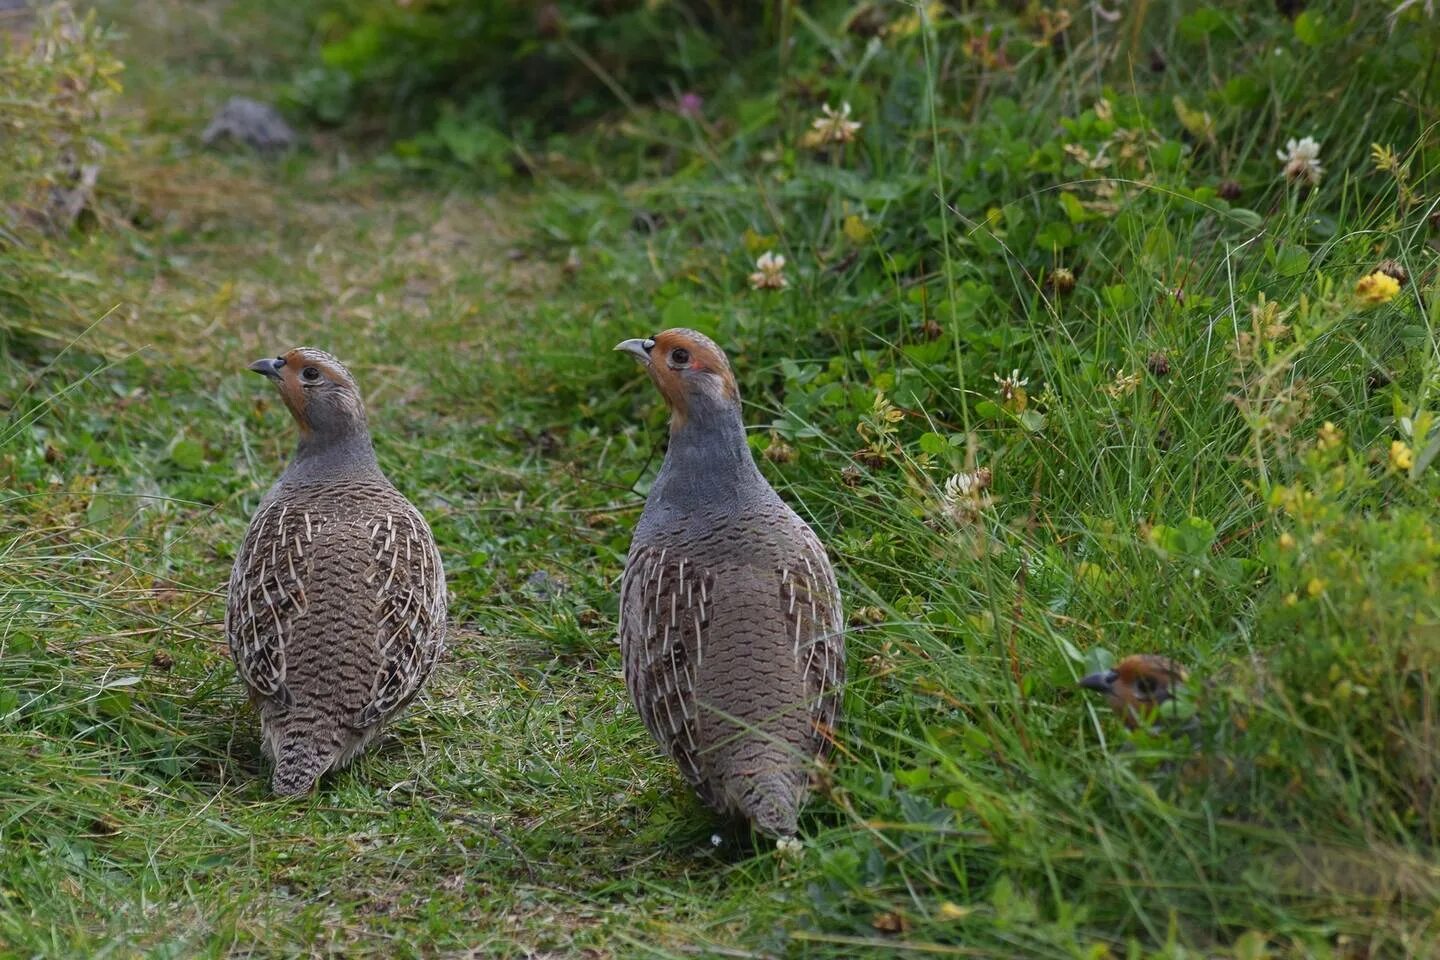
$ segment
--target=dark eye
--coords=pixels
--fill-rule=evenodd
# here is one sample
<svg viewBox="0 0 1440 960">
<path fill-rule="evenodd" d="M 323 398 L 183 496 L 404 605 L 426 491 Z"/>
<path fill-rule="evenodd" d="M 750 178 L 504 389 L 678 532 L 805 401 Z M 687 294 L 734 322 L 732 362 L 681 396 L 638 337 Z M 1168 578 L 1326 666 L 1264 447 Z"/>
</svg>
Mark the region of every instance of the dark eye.
<svg viewBox="0 0 1440 960">
<path fill-rule="evenodd" d="M 313 383 L 319 381 L 321 377 L 320 371 L 315 366 L 306 366 L 301 372 L 301 376 L 304 381 L 308 383 Z"/>
<path fill-rule="evenodd" d="M 1157 691 L 1159 687 L 1159 682 L 1154 678 L 1150 676 L 1141 676 L 1136 681 L 1135 686 L 1138 694 L 1142 696 L 1149 697 L 1153 696 Z"/>
<path fill-rule="evenodd" d="M 689 364 L 691 357 L 689 351 L 684 348 L 676 348 L 671 351 L 670 358 L 670 363 L 675 366 L 684 366 Z"/>
</svg>

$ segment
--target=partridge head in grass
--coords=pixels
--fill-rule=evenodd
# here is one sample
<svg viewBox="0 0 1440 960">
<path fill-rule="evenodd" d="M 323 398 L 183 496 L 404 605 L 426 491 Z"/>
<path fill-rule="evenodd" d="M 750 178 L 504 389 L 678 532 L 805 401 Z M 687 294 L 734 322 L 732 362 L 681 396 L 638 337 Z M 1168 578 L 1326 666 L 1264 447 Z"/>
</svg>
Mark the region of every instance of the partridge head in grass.
<svg viewBox="0 0 1440 960">
<path fill-rule="evenodd" d="M 827 554 L 813 531 L 776 493 L 757 468 L 746 440 L 737 385 L 725 354 L 711 339 L 693 330 L 671 329 L 647 338 L 627 340 L 616 346 L 641 362 L 670 409 L 669 446 L 634 533 L 621 585 L 620 632 L 626 684 L 644 723 L 704 802 L 719 812 L 742 818 L 764 833 L 779 838 L 793 837 L 814 764 L 829 752 L 838 714 L 845 655 L 840 596 Z"/>
<path fill-rule="evenodd" d="M 1134 729 L 1142 723 L 1160 717 L 1164 706 L 1181 696 L 1187 672 L 1180 664 L 1164 656 L 1149 654 L 1127 656 L 1112 668 L 1090 674 L 1080 681 L 1081 687 L 1104 694 L 1110 706 L 1121 718 L 1127 727 Z"/>
</svg>

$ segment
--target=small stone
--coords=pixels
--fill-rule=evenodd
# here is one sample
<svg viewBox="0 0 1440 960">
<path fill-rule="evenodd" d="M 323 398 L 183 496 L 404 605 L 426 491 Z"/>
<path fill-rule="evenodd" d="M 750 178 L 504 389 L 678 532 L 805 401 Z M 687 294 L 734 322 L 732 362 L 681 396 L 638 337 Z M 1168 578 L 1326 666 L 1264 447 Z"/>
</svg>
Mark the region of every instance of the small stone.
<svg viewBox="0 0 1440 960">
<path fill-rule="evenodd" d="M 61 163 L 55 171 L 46 206 L 44 217 L 52 229 L 63 232 L 72 228 L 86 210 L 91 208 L 101 168 L 98 163 L 81 163 L 76 160 L 75 151 L 67 149 L 62 152 Z"/>
<path fill-rule="evenodd" d="M 528 577 L 525 583 L 526 590 L 534 595 L 537 599 L 548 600 L 558 596 L 564 589 L 564 583 L 543 570 L 537 570 Z"/>
<path fill-rule="evenodd" d="M 293 146 L 296 140 L 294 132 L 276 109 L 270 105 L 242 97 L 235 97 L 227 101 L 216 114 L 202 135 L 202 141 L 209 146 L 224 138 L 242 143 L 263 153 L 278 152 Z"/>
</svg>

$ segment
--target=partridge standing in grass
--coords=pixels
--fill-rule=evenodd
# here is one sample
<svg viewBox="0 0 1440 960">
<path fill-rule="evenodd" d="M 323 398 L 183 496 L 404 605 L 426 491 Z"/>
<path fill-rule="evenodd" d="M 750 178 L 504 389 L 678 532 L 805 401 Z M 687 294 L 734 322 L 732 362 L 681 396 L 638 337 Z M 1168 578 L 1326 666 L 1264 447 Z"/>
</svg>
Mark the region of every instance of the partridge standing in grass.
<svg viewBox="0 0 1440 960">
<path fill-rule="evenodd" d="M 829 753 L 845 670 L 840 596 L 826 551 L 808 525 L 782 501 L 757 469 L 746 441 L 737 386 L 724 353 L 708 338 L 688 329 L 671 329 L 648 339 L 630 339 L 616 346 L 640 359 L 671 410 L 669 447 L 634 534 L 621 586 L 620 635 L 627 687 L 650 733 L 670 754 L 702 799 L 720 813 L 747 818 L 758 831 L 779 838 L 793 837 L 814 762 Z"/>
<path fill-rule="evenodd" d="M 1112 710 L 1120 716 L 1127 727 L 1134 729 L 1148 717 L 1153 717 L 1164 704 L 1174 699 L 1187 678 L 1187 672 L 1180 664 L 1166 657 L 1152 654 L 1139 654 L 1126 657 L 1113 668 L 1086 676 L 1080 682 L 1080 686 L 1104 694 Z"/>
<path fill-rule="evenodd" d="M 362 397 L 350 372 L 329 353 L 300 347 L 282 356 L 255 361 L 249 368 L 271 379 L 298 425 L 300 438 L 295 456 L 260 503 L 232 569 L 226 615 L 227 638 L 239 674 L 260 710 L 264 753 L 274 761 L 272 788 L 279 795 L 306 794 L 324 772 L 345 766 L 368 746 L 385 722 L 416 697 L 442 650 L 446 624 L 446 586 L 439 553 L 426 519 L 381 473 L 370 439 Z"/>
</svg>

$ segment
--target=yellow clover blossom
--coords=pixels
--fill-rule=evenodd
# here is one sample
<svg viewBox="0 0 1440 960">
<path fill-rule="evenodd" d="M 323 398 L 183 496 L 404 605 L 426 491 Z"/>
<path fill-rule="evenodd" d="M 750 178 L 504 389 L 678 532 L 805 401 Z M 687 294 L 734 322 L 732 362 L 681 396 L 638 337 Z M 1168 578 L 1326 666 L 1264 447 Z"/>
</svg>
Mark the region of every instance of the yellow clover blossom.
<svg viewBox="0 0 1440 960">
<path fill-rule="evenodd" d="M 1317 436 L 1318 445 L 1323 450 L 1329 450 L 1338 447 L 1343 441 L 1344 433 L 1330 421 L 1325 421 Z"/>
<path fill-rule="evenodd" d="M 1400 285 L 1396 279 L 1379 270 L 1363 277 L 1356 283 L 1355 294 L 1363 305 L 1372 306 L 1383 304 L 1391 300 L 1399 293 Z"/>
</svg>

